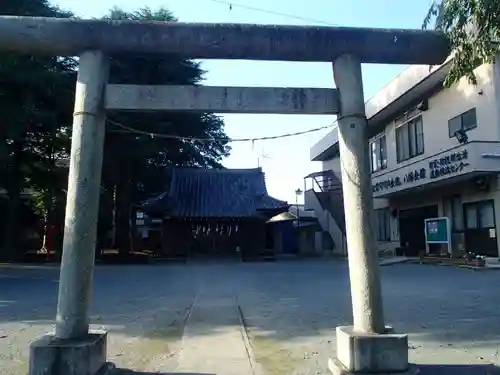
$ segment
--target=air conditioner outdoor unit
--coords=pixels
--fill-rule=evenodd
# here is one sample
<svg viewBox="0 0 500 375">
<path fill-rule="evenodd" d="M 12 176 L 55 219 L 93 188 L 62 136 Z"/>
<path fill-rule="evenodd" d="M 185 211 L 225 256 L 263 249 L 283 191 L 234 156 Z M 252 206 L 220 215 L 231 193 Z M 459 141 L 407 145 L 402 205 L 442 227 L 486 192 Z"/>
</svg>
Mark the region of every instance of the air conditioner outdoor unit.
<svg viewBox="0 0 500 375">
<path fill-rule="evenodd" d="M 452 255 L 459 255 L 464 254 L 467 250 L 465 246 L 465 238 L 464 233 L 452 233 L 451 237 L 451 241 Z"/>
<path fill-rule="evenodd" d="M 488 191 L 490 186 L 489 179 L 487 176 L 481 176 L 483 177 L 478 177 L 474 179 L 474 184 L 477 190 L 480 191 Z"/>
</svg>

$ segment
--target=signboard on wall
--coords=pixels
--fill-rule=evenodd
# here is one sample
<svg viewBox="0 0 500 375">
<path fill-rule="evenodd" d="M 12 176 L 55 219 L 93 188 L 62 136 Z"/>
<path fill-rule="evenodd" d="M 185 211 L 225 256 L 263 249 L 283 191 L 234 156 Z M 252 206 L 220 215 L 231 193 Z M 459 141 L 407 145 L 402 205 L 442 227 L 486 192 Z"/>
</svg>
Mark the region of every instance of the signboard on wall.
<svg viewBox="0 0 500 375">
<path fill-rule="evenodd" d="M 449 234 L 448 221 L 449 221 L 447 217 L 441 217 L 439 218 L 425 219 L 425 234 L 427 243 L 446 243 L 450 241 Z"/>
<path fill-rule="evenodd" d="M 470 164 L 467 161 L 469 155 L 467 149 L 464 149 L 460 151 L 454 151 L 444 154 L 437 158 L 433 158 L 428 161 L 428 168 L 422 167 L 412 169 L 400 176 L 395 176 L 388 178 L 379 180 L 372 185 L 372 189 L 374 193 L 381 192 L 385 190 L 390 190 L 399 186 L 417 183 L 422 180 L 431 180 L 460 173 Z"/>
<path fill-rule="evenodd" d="M 433 244 L 446 244 L 448 248 L 448 253 L 452 254 L 451 253 L 451 232 L 450 221 L 448 217 L 439 217 L 435 218 L 425 219 L 425 228 L 424 226 L 425 233 L 426 245 Z"/>
</svg>

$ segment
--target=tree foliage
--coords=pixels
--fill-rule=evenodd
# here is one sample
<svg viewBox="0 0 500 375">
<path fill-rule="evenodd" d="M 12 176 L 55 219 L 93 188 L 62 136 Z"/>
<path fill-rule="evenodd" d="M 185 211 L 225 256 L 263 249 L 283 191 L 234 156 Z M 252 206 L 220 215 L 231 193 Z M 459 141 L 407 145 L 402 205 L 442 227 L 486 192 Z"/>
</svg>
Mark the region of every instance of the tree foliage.
<svg viewBox="0 0 500 375">
<path fill-rule="evenodd" d="M 168 167 L 179 166 L 220 167 L 222 159 L 229 154 L 230 150 L 222 119 L 211 113 L 177 112 L 152 112 L 146 113 L 114 112 L 108 114 L 103 171 L 103 181 L 104 193 L 101 214 L 101 225 L 113 230 L 114 236 L 111 246 L 127 252 L 133 247 L 130 241 L 131 224 L 135 221 L 134 208 L 138 203 L 165 188 Z M 111 56 L 109 83 L 115 84 L 170 85 L 192 85 L 201 83 L 204 73 L 198 62 L 172 55 L 154 54 L 120 54 Z M 176 22 L 175 17 L 165 8 L 156 9 L 142 8 L 134 12 L 126 12 L 115 6 L 104 19 L 120 20 Z M 207 142 L 196 140 L 186 140 L 185 137 L 218 140 Z M 109 217 L 109 212 L 114 212 L 114 217 Z M 164 135 L 178 137 L 173 138 Z"/>
<path fill-rule="evenodd" d="M 21 196 L 23 189 L 31 188 L 45 197 L 40 200 L 33 199 L 34 205 L 42 210 L 43 202 L 49 202 L 48 194 L 53 194 L 57 187 L 55 175 L 60 175 L 60 169 L 56 164 L 57 159 L 63 156 L 67 149 L 66 145 L 68 138 L 63 136 L 65 128 L 71 125 L 71 109 L 68 105 L 71 95 L 61 95 L 61 88 L 74 91 L 74 59 L 68 58 L 30 56 L 1 52 L 0 57 L 0 106 L 2 113 L 0 132 L 0 186 L 6 190 L 7 205 L 4 214 L 5 222 L 0 233 L 1 241 L 0 257 L 10 258 L 20 253 L 21 241 L 21 230 L 25 229 L 26 225 L 21 214 L 24 206 Z M 5 0 L 0 3 L 0 14 L 13 15 L 56 17 L 71 17 L 71 13 L 63 11 L 51 5 L 45 0 Z"/>
<path fill-rule="evenodd" d="M 156 160 L 159 156 L 168 165 L 189 165 L 207 167 L 219 167 L 223 158 L 229 154 L 230 150 L 227 137 L 224 131 L 224 124 L 221 118 L 211 113 L 170 113 L 160 112 L 158 113 L 112 113 L 108 115 L 110 131 L 125 131 L 129 128 L 140 131 L 133 133 L 130 139 L 134 139 L 141 149 L 142 153 L 147 161 Z M 153 85 L 191 85 L 198 84 L 202 81 L 204 73 L 198 62 L 171 55 L 145 54 L 124 54 L 112 56 L 110 76 L 110 83 Z M 148 20 L 170 22 L 177 22 L 174 16 L 165 7 L 154 11 L 149 8 L 142 8 L 134 12 L 126 12 L 115 6 L 105 18 L 115 20 Z M 218 139 L 218 141 L 205 142 L 161 137 L 152 137 L 148 134 L 163 134 L 171 136 L 211 139 Z M 144 149 L 143 142 L 148 144 L 149 150 Z M 127 128 L 119 127 L 125 124 Z"/>
<path fill-rule="evenodd" d="M 27 56 L 0 52 L 0 106 L 2 113 L 0 132 L 0 187 L 7 191 L 7 205 L 4 216 L 5 222 L 0 233 L 3 252 L 0 256 L 12 258 L 13 253 L 19 254 L 21 228 L 25 227 L 19 213 L 23 203 L 21 197 L 23 189 L 31 189 L 29 200 L 32 208 L 45 222 L 45 227 L 56 223 L 62 228 L 67 180 L 67 162 L 69 153 L 77 62 L 74 58 Z M 164 188 L 167 166 L 195 166 L 212 167 L 221 166 L 221 161 L 230 151 L 222 119 L 210 113 L 125 113 L 115 112 L 108 115 L 103 167 L 101 207 L 101 233 L 110 229 L 113 221 L 119 248 L 130 250 L 130 225 L 133 221 L 133 207 L 143 199 Z M 204 73 L 198 62 L 169 55 L 147 54 L 124 54 L 111 56 L 110 83 L 162 85 L 169 84 L 200 84 Z M 72 17 L 73 15 L 49 4 L 48 0 L 5 0 L 0 2 L 0 14 L 55 17 Z M 166 9 L 152 10 L 146 7 L 130 13 L 114 7 L 105 18 L 113 20 L 148 20 L 175 22 L 175 17 Z M 219 141 L 205 142 L 182 139 L 182 137 L 217 139 Z M 175 139 L 150 134 L 165 134 L 179 136 Z"/>
<path fill-rule="evenodd" d="M 471 83 L 476 83 L 476 78 L 474 74 L 474 69 L 483 64 L 493 62 L 499 51 L 500 29 L 500 0 L 438 0 L 433 2 L 423 23 L 424 29 L 432 25 L 436 30 L 444 32 L 448 36 L 454 56 L 451 69 L 445 82 L 446 87 L 453 84 L 463 77 L 467 77 Z"/>
</svg>

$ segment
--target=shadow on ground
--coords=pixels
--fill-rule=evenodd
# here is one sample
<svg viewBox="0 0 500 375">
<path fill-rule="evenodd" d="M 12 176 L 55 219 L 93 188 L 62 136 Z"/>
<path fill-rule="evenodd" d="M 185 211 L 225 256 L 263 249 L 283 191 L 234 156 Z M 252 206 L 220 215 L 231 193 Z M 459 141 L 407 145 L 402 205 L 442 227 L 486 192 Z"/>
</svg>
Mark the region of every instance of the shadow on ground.
<svg viewBox="0 0 500 375">
<path fill-rule="evenodd" d="M 189 307 L 201 296 L 209 304 L 198 308 L 205 310 L 206 330 L 203 334 L 213 334 L 227 323 L 215 312 L 218 306 L 226 307 L 236 303 L 242 311 L 257 356 L 261 357 L 270 374 L 292 374 L 292 368 L 306 362 L 324 364 L 333 352 L 335 327 L 352 323 L 347 262 L 340 261 L 317 261 L 313 262 L 287 262 L 246 264 L 217 264 L 97 266 L 94 279 L 92 313 L 92 323 L 109 331 L 110 360 L 124 358 L 130 352 L 140 358 L 162 353 L 176 353 L 176 343 L 182 335 L 184 318 Z M 500 294 L 495 286 L 499 284 L 500 272 L 480 272 L 444 267 L 402 264 L 382 268 L 383 288 L 386 321 L 398 331 L 409 333 L 411 360 L 424 363 L 452 363 L 458 366 L 421 366 L 421 373 L 431 375 L 438 370 L 439 374 L 500 375 L 499 369 L 488 366 L 462 366 L 457 363 L 499 363 L 500 333 L 498 329 L 498 310 Z M 9 345 L 26 346 L 38 333 L 30 330 L 28 340 L 20 337 L 25 326 L 46 328 L 54 322 L 57 299 L 57 281 L 59 274 L 57 267 L 0 268 L 0 271 L 0 336 L 7 335 L 6 341 L 0 340 L 0 352 Z M 22 324 L 10 333 L 1 331 L 18 323 Z M 283 368 L 283 363 L 290 363 L 290 368 Z"/>
<path fill-rule="evenodd" d="M 208 373 L 192 373 L 188 372 L 184 373 L 171 372 L 167 373 L 157 372 L 145 372 L 137 371 L 126 369 L 116 368 L 118 369 L 115 369 L 106 375 L 216 375 L 218 374 Z"/>
<path fill-rule="evenodd" d="M 418 365 L 419 375 L 500 375 L 500 368 L 493 365 Z M 118 368 L 109 373 L 109 375 L 217 375 L 219 374 L 207 373 L 185 373 L 171 372 L 167 373 L 157 372 L 144 372 Z"/>
<path fill-rule="evenodd" d="M 92 324 L 106 326 L 109 332 L 120 333 L 130 336 L 159 336 L 153 332 L 162 326 L 167 337 L 202 290 L 215 303 L 237 303 L 243 312 L 248 328 L 271 332 L 274 340 L 287 340 L 303 337 L 312 337 L 326 330 L 334 331 L 336 326 L 352 323 L 347 263 L 342 261 L 318 261 L 314 262 L 285 262 L 269 264 L 241 264 L 102 266 L 96 266 L 93 289 Z M 386 321 L 400 331 L 418 335 L 419 339 L 473 343 L 500 340 L 496 325 L 500 295 L 494 287 L 500 280 L 500 272 L 476 272 L 448 267 L 402 264 L 382 268 L 384 301 Z M 0 323 L 23 322 L 33 325 L 51 325 L 54 321 L 57 299 L 58 267 L 20 267 L 0 268 Z M 210 316 L 212 324 L 207 334 L 225 324 L 216 316 Z"/>
<path fill-rule="evenodd" d="M 500 375 L 500 368 L 493 365 L 418 365 L 419 375 Z M 143 372 L 126 369 L 115 369 L 108 375 L 217 375 L 219 374 L 205 373 L 170 373 L 148 372 Z"/>
<path fill-rule="evenodd" d="M 418 365 L 419 371 L 420 369 L 419 375 L 500 375 L 500 368 L 496 366 L 492 365 Z"/>
</svg>

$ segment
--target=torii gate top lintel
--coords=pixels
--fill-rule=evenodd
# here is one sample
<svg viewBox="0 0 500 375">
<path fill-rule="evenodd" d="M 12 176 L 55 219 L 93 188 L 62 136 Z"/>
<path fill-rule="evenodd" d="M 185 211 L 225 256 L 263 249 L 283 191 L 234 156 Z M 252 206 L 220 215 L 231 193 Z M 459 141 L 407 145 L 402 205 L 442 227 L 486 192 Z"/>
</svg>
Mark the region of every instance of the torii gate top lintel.
<svg viewBox="0 0 500 375">
<path fill-rule="evenodd" d="M 0 16 L 0 50 L 34 54 L 57 55 L 77 55 L 88 49 L 100 50 L 105 53 L 172 53 L 186 58 L 207 59 L 228 59 L 290 61 L 332 62 L 342 54 L 354 54 L 362 63 L 399 64 L 423 64 L 436 65 L 442 63 L 449 54 L 448 42 L 444 35 L 434 31 L 340 27 L 244 24 L 121 21 L 89 20 L 30 17 Z"/>
</svg>

